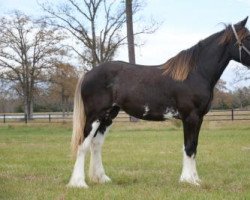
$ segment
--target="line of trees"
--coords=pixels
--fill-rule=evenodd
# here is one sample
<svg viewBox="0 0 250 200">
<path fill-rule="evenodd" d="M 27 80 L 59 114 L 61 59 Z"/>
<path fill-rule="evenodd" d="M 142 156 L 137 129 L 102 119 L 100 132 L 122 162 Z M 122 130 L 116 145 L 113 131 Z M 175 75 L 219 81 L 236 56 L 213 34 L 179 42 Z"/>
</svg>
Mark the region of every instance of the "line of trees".
<svg viewBox="0 0 250 200">
<path fill-rule="evenodd" d="M 229 91 L 226 87 L 226 82 L 222 80 L 219 80 L 214 91 L 214 97 L 212 105 L 213 110 L 214 109 L 223 109 L 240 108 L 238 109 L 250 108 L 250 85 L 249 87 L 245 87 L 239 88 L 233 91 Z"/>
<path fill-rule="evenodd" d="M 119 0 L 115 1 L 101 0 L 65 0 L 58 4 L 54 4 L 48 1 L 39 4 L 45 15 L 36 18 L 28 16 L 20 11 L 15 11 L 6 16 L 0 17 L 0 112 L 21 111 L 26 113 L 28 118 L 32 118 L 33 111 L 61 111 L 65 113 L 72 110 L 74 87 L 81 72 L 87 71 L 95 67 L 100 63 L 114 59 L 120 47 L 129 43 L 128 47 L 130 56 L 129 61 L 135 64 L 134 45 L 134 36 L 145 34 L 154 33 L 159 26 L 156 22 L 151 22 L 142 27 L 142 18 L 135 18 L 135 21 L 141 25 L 133 29 L 133 18 L 139 14 L 143 9 L 144 1 L 136 0 Z M 214 97 L 213 108 L 217 109 L 234 108 L 241 108 L 249 106 L 250 102 L 250 89 L 246 87 L 231 92 L 226 90 L 224 81 L 220 81 L 217 86 Z"/>
<path fill-rule="evenodd" d="M 75 87 L 75 84 L 78 78 L 77 72 L 73 66 L 66 64 L 61 63 L 57 63 L 58 68 L 54 68 L 55 72 L 51 73 L 51 83 L 46 85 L 46 89 L 37 88 L 33 98 L 35 102 L 33 106 L 35 112 L 50 112 L 52 111 L 57 112 L 61 111 L 65 114 L 68 112 L 72 111 L 73 103 L 73 95 Z M 220 80 L 217 85 L 214 92 L 214 99 L 212 105 L 212 109 L 232 109 L 230 108 L 243 109 L 250 108 L 250 87 L 245 87 L 239 88 L 233 91 L 229 91 L 225 86 L 226 84 L 224 81 Z M 13 90 L 9 90 L 8 87 L 1 87 L 0 90 L 0 112 L 24 112 L 22 101 L 22 98 L 17 96 L 13 94 Z M 7 92 L 5 89 L 7 88 Z"/>
<path fill-rule="evenodd" d="M 59 4 L 53 4 L 48 1 L 39 4 L 45 15 L 36 18 L 30 17 L 20 11 L 15 11 L 8 15 L 0 18 L 0 77 L 1 83 L 0 108 L 4 112 L 13 110 L 14 105 L 22 103 L 18 110 L 23 111 L 27 114 L 28 118 L 32 118 L 33 110 L 60 110 L 64 112 L 71 110 L 74 88 L 80 72 L 87 71 L 101 63 L 107 61 L 112 60 L 121 46 L 127 44 L 127 35 L 124 29 L 126 22 L 126 2 L 123 0 L 114 1 L 100 0 L 65 0 Z M 146 34 L 154 32 L 158 26 L 155 22 L 136 31 L 135 30 L 134 35 Z M 128 0 L 132 5 L 132 12 L 134 15 L 143 9 L 143 3 L 136 0 Z M 11 107 L 8 102 L 12 102 Z"/>
</svg>

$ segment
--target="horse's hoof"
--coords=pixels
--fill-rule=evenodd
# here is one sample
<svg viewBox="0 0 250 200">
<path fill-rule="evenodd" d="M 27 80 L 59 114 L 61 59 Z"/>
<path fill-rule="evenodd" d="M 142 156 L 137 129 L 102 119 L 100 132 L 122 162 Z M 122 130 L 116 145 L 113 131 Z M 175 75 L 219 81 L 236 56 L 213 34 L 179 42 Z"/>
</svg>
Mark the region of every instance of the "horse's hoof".
<svg viewBox="0 0 250 200">
<path fill-rule="evenodd" d="M 75 181 L 70 181 L 67 185 L 67 187 L 74 188 L 83 188 L 87 189 L 88 187 L 88 186 L 85 181 L 81 180 L 77 180 Z"/>
</svg>

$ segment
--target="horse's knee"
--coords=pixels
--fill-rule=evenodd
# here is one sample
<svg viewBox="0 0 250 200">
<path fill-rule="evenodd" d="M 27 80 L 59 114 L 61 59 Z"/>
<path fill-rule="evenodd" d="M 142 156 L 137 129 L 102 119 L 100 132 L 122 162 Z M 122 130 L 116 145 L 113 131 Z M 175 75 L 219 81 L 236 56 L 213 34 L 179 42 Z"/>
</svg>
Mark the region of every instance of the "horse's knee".
<svg viewBox="0 0 250 200">
<path fill-rule="evenodd" d="M 195 140 L 187 142 L 187 144 L 185 144 L 185 149 L 186 155 L 188 155 L 190 157 L 194 155 L 195 157 L 197 150 L 197 142 L 198 144 L 197 140 Z"/>
<path fill-rule="evenodd" d="M 194 112 L 193 112 L 183 121 L 184 127 L 184 142 L 186 155 L 190 157 L 194 155 L 195 157 L 197 150 L 198 140 L 199 132 L 202 121 L 202 119 Z"/>
</svg>

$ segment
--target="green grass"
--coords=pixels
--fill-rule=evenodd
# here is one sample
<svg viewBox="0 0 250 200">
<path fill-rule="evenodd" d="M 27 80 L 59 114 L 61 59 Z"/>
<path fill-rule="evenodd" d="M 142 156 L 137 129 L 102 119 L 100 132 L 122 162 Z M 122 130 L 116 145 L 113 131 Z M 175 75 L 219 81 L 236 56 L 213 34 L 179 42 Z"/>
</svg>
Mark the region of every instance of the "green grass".
<svg viewBox="0 0 250 200">
<path fill-rule="evenodd" d="M 183 136 L 181 128 L 177 128 L 169 123 L 132 123 L 115 124 L 106 139 L 103 149 L 103 159 L 106 172 L 113 182 L 103 185 L 93 184 L 87 179 L 90 189 L 74 189 L 65 187 L 71 174 L 74 162 L 70 157 L 70 151 L 69 146 L 71 134 L 70 125 L 10 125 L 0 126 L 0 199 L 25 199 L 29 200 L 38 199 L 44 200 L 51 199 L 81 199 L 92 200 L 105 199 L 109 200 L 116 199 L 137 200 L 154 199 L 158 200 L 165 199 L 250 199 L 250 122 L 216 123 L 204 123 L 200 136 L 197 159 L 198 171 L 203 184 L 199 187 L 178 183 L 182 165 L 182 152 Z M 87 176 L 88 165 L 85 170 Z"/>
</svg>

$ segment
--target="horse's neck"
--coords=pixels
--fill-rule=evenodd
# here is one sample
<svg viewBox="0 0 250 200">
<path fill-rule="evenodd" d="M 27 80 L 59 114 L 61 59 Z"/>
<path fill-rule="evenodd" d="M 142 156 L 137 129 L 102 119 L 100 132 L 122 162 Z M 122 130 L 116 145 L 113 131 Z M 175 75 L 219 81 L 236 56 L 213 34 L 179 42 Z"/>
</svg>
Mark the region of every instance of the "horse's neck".
<svg viewBox="0 0 250 200">
<path fill-rule="evenodd" d="M 208 45 L 204 45 L 204 47 L 200 54 L 200 59 L 198 64 L 200 68 L 200 72 L 206 79 L 211 88 L 214 88 L 215 85 L 220 78 L 223 72 L 228 64 L 230 60 L 230 57 L 227 51 L 227 50 L 226 46 L 220 45 L 218 45 L 216 39 L 212 44 Z"/>
</svg>

